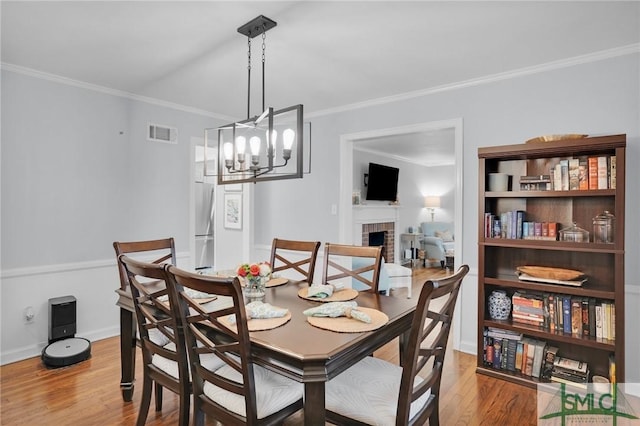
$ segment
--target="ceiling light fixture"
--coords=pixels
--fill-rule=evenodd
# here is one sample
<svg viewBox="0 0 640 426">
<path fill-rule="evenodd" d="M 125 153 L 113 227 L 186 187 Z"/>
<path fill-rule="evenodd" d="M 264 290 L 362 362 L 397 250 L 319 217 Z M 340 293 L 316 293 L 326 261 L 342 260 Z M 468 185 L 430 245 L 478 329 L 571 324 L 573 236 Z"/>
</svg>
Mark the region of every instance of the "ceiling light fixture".
<svg viewBox="0 0 640 426">
<path fill-rule="evenodd" d="M 209 141 L 217 138 L 218 154 L 218 163 L 217 168 L 218 184 L 230 184 L 282 179 L 303 178 L 303 105 L 299 104 L 275 111 L 272 107 L 265 108 L 265 70 L 266 32 L 278 24 L 274 21 L 261 15 L 238 28 L 238 32 L 246 36 L 248 40 L 247 119 L 212 129 L 205 129 L 205 148 Z M 262 35 L 262 113 L 250 119 L 251 90 L 251 39 Z M 207 172 L 208 161 L 205 161 L 205 175 L 211 176 L 216 174 Z"/>
</svg>

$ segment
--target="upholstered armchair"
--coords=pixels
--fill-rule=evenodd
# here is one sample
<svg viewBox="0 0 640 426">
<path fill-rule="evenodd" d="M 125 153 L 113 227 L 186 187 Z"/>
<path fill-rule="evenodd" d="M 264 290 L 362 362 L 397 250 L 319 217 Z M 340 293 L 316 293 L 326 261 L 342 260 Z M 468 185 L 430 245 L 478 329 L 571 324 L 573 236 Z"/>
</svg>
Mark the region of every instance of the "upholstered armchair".
<svg viewBox="0 0 640 426">
<path fill-rule="evenodd" d="M 446 254 L 453 255 L 454 247 L 454 240 L 453 223 L 449 222 L 423 222 L 421 225 L 421 230 L 424 236 L 422 242 L 422 246 L 425 251 L 425 259 L 434 259 L 440 262 L 441 266 L 444 268 L 446 261 Z"/>
</svg>

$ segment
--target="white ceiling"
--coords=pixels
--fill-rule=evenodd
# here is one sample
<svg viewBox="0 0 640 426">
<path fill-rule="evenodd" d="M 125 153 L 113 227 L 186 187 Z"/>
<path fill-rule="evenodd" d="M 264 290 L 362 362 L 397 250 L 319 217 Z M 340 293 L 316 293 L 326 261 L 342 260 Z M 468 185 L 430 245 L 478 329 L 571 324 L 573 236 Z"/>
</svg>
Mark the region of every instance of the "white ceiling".
<svg viewBox="0 0 640 426">
<path fill-rule="evenodd" d="M 279 24 L 266 35 L 266 104 L 277 109 L 302 102 L 307 116 L 396 96 L 406 95 L 539 65 L 640 43 L 640 3 L 636 1 L 567 1 L 545 2 L 507 1 L 488 2 L 480 1 L 303 1 L 285 2 L 263 1 L 103 1 L 1 1 L 1 57 L 4 68 L 19 69 L 23 67 L 103 87 L 199 109 L 226 119 L 246 118 L 247 85 L 247 39 L 235 30 L 261 13 Z M 260 112 L 260 38 L 253 39 L 252 116 Z"/>
</svg>

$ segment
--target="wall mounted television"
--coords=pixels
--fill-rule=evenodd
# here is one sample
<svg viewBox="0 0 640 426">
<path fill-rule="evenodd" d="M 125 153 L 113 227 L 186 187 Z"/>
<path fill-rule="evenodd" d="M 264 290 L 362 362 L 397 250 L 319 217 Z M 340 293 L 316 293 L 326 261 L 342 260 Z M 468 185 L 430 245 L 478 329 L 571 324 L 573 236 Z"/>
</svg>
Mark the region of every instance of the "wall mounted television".
<svg viewBox="0 0 640 426">
<path fill-rule="evenodd" d="M 368 179 L 366 180 L 367 188 L 366 200 L 391 201 L 396 201 L 397 197 L 397 193 L 399 169 L 394 167 L 373 163 L 369 163 Z"/>
</svg>

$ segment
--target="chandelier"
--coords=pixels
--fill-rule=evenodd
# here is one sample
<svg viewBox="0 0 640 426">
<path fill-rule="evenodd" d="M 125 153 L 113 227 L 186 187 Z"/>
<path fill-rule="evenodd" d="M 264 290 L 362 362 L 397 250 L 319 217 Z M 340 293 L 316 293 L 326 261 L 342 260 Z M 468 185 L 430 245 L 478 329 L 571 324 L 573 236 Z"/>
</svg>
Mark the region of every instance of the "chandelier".
<svg viewBox="0 0 640 426">
<path fill-rule="evenodd" d="M 247 119 L 211 129 L 205 129 L 205 154 L 210 141 L 217 140 L 218 149 L 217 172 L 212 173 L 207 170 L 208 161 L 205 157 L 205 175 L 209 176 L 218 175 L 218 185 L 282 179 L 303 178 L 303 105 L 300 104 L 277 110 L 271 107 L 265 108 L 265 70 L 266 32 L 278 24 L 274 21 L 261 15 L 238 28 L 238 32 L 246 36 L 248 41 Z M 262 53 L 261 57 L 262 71 L 262 113 L 250 118 L 251 90 L 251 40 L 258 36 L 262 37 Z"/>
</svg>

